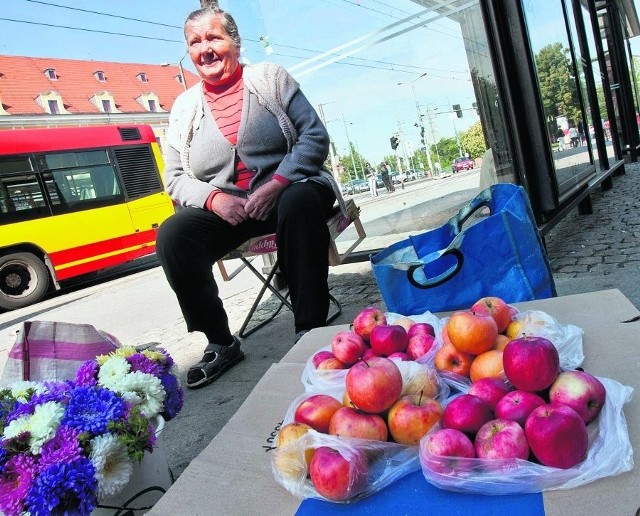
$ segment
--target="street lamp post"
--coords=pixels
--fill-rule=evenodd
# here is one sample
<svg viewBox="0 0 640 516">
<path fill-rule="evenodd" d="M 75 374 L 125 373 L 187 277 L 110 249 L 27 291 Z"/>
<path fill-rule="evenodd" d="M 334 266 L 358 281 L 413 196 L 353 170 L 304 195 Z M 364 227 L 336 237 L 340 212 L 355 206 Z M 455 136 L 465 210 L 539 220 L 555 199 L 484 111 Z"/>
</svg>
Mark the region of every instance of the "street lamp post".
<svg viewBox="0 0 640 516">
<path fill-rule="evenodd" d="M 178 62 L 177 64 L 179 72 L 180 80 L 184 90 L 188 89 L 184 72 L 182 64 L 183 59 L 188 55 L 187 51 Z M 161 63 L 160 66 L 167 67 L 171 65 L 171 63 L 168 63 L 164 62 L 166 63 Z"/>
<path fill-rule="evenodd" d="M 429 169 L 432 175 L 434 171 L 432 162 L 430 150 L 429 146 L 428 141 L 425 135 L 425 131 L 423 123 L 423 117 L 421 113 L 420 107 L 417 96 L 415 86 L 415 82 L 428 74 L 425 72 L 418 77 L 412 81 L 410 81 L 411 86 L 418 118 L 418 124 L 420 129 L 421 141 L 425 147 Z M 399 82 L 398 85 L 407 84 L 404 82 Z"/>
<path fill-rule="evenodd" d="M 337 158 L 334 152 L 334 144 L 329 134 L 330 146 L 329 153 L 333 175 L 336 182 L 340 183 L 340 177 L 337 164 Z M 334 103 L 334 101 L 324 103 L 320 103 L 318 106 L 321 119 L 329 135 L 328 122 L 325 116 L 323 107 L 328 104 Z"/>
<path fill-rule="evenodd" d="M 358 177 L 357 170 L 354 157 L 353 154 L 353 148 L 349 135 L 347 127 L 347 124 L 343 114 L 341 114 L 347 140 L 349 146 L 349 150 L 353 168 L 357 180 Z M 363 175 L 363 179 L 365 179 L 364 176 L 364 172 Z"/>
</svg>

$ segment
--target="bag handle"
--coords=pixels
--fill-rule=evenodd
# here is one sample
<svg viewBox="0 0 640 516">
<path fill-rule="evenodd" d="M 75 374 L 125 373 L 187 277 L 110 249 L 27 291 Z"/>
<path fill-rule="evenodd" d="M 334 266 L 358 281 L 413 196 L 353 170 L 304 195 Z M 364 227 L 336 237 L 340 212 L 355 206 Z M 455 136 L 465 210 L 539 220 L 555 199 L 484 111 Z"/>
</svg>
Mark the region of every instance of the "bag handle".
<svg viewBox="0 0 640 516">
<path fill-rule="evenodd" d="M 456 275 L 462 268 L 464 261 L 464 257 L 461 251 L 456 248 L 448 248 L 439 258 L 449 255 L 456 257 L 456 263 L 446 271 L 441 274 L 422 283 L 415 279 L 414 272 L 418 269 L 422 269 L 423 264 L 415 264 L 410 266 L 407 272 L 408 281 L 416 288 L 427 289 L 436 287 L 448 281 Z"/>
<path fill-rule="evenodd" d="M 457 214 L 450 219 L 450 223 L 454 228 L 454 232 L 456 235 L 460 233 L 465 222 L 477 211 L 483 207 L 490 207 L 490 202 L 492 198 L 492 192 L 490 187 L 481 192 L 465 206 L 459 210 Z"/>
<path fill-rule="evenodd" d="M 31 322 L 26 320 L 23 324 L 23 331 L 24 333 L 22 341 L 22 381 L 30 381 L 30 362 L 29 339 L 29 334 L 31 327 Z"/>
</svg>

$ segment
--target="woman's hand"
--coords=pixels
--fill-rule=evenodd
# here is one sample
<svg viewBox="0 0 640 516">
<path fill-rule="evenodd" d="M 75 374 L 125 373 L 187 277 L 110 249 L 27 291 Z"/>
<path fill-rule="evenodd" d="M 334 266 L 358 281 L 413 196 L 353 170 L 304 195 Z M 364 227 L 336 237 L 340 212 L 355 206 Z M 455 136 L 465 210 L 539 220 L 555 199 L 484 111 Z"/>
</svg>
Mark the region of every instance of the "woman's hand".
<svg viewBox="0 0 640 516">
<path fill-rule="evenodd" d="M 258 220 L 266 220 L 276 206 L 278 198 L 281 192 L 286 186 L 276 180 L 271 180 L 258 188 L 249 198 L 245 206 L 245 210 L 249 217 Z"/>
<path fill-rule="evenodd" d="M 245 205 L 247 204 L 247 199 L 222 192 L 220 192 L 211 200 L 211 210 L 228 223 L 234 226 L 247 219 L 248 215 L 245 209 Z"/>
</svg>

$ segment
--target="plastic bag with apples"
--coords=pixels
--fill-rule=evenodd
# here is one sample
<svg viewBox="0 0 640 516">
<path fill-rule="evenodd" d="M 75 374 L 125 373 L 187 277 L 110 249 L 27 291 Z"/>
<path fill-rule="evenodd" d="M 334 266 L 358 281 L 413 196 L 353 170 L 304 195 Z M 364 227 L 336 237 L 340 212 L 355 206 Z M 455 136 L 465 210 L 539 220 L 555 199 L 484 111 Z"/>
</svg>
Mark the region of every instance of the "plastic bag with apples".
<svg viewBox="0 0 640 516">
<path fill-rule="evenodd" d="M 344 383 L 348 368 L 339 368 L 345 366 L 337 361 L 333 355 L 331 342 L 309 357 L 303 371 L 301 380 L 307 392 L 311 392 L 335 389 L 339 389 Z M 414 323 L 426 323 L 433 327 L 436 337 L 435 342 L 432 349 L 417 360 L 421 364 L 433 365 L 433 357 L 438 346 L 438 340 L 440 339 L 442 322 L 438 317 L 429 312 L 417 315 L 412 315 L 408 318 Z M 402 322 L 401 320 L 409 317 L 393 313 L 385 313 L 386 323 L 392 325 Z M 393 359 L 400 365 L 400 359 Z M 320 365 L 323 360 L 327 360 L 324 364 Z M 416 361 L 406 360 L 412 363 Z"/>
<path fill-rule="evenodd" d="M 633 389 L 608 378 L 598 378 L 606 390 L 606 399 L 598 418 L 587 426 L 588 445 L 585 459 L 574 466 L 567 469 L 546 466 L 523 459 L 497 459 L 461 458 L 473 456 L 473 445 L 469 451 L 469 444 L 453 432 L 442 436 L 439 443 L 428 443 L 441 428 L 439 424 L 434 426 L 420 442 L 420 458 L 423 474 L 428 481 L 439 488 L 454 491 L 479 494 L 524 494 L 556 489 L 568 489 L 589 483 L 600 478 L 616 475 L 633 469 L 633 452 L 629 438 L 623 406 L 630 401 Z M 428 446 L 433 448 L 455 446 L 449 456 L 440 456 L 430 452 Z M 550 449 L 545 452 L 554 454 L 554 450 Z"/>
</svg>

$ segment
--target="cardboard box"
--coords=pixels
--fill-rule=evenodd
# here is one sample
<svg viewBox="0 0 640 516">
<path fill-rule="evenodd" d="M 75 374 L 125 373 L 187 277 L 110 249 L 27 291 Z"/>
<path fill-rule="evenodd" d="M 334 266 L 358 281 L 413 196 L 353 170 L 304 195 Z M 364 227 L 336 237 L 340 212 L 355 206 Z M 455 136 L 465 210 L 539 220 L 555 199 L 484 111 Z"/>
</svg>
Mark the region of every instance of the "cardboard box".
<svg viewBox="0 0 640 516">
<path fill-rule="evenodd" d="M 227 514 L 280 515 L 294 514 L 301 503 L 275 482 L 271 471 L 269 449 L 289 405 L 304 390 L 300 378 L 308 357 L 319 349 L 328 345 L 333 335 L 348 325 L 315 329 L 304 336 L 279 363 L 270 368 L 235 415 L 209 445 L 189 466 L 149 514 L 160 515 L 188 514 L 193 515 Z M 583 341 L 585 356 L 584 369 L 598 376 L 611 378 L 636 389 L 640 388 L 640 321 L 624 323 L 638 314 L 638 309 L 616 289 L 529 302 L 516 305 L 520 310 L 537 309 L 546 312 L 561 323 L 577 325 L 584 330 Z M 635 470 L 618 476 L 601 479 L 582 487 L 563 491 L 547 491 L 543 495 L 546 516 L 597 514 L 602 515 L 634 514 L 640 504 L 637 494 L 640 474 Z M 629 435 L 635 450 L 640 442 L 640 412 L 636 400 L 624 406 Z"/>
</svg>

